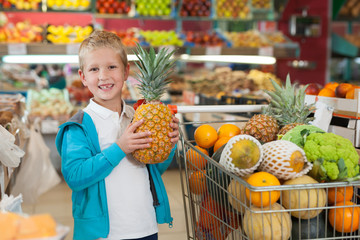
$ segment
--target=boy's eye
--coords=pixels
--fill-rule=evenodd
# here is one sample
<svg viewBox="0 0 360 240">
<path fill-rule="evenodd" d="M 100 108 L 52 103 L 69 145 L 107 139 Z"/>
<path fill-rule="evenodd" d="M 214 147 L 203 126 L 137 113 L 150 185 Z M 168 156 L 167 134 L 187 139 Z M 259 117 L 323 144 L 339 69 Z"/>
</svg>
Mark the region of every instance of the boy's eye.
<svg viewBox="0 0 360 240">
<path fill-rule="evenodd" d="M 113 65 L 108 68 L 113 69 L 117 68 L 117 66 Z"/>
<path fill-rule="evenodd" d="M 90 68 L 89 71 L 95 71 L 99 68 Z"/>
</svg>

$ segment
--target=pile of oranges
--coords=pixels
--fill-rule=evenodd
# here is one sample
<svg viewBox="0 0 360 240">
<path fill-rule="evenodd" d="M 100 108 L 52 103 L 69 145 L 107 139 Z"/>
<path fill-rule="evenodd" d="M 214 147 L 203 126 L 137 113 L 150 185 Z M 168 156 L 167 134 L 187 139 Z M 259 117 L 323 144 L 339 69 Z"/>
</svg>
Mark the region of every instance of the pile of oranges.
<svg viewBox="0 0 360 240">
<path fill-rule="evenodd" d="M 209 150 L 213 150 L 214 152 L 223 145 L 227 143 L 231 137 L 238 135 L 241 131 L 239 127 L 233 124 L 228 123 L 222 125 L 216 130 L 212 125 L 204 124 L 198 127 L 195 132 L 194 135 L 196 145 L 195 148 L 200 151 L 189 148 L 186 153 L 186 158 L 189 160 L 188 169 L 192 171 L 189 178 L 190 192 L 197 194 L 202 194 L 206 192 L 205 177 L 206 172 L 205 171 L 207 161 L 204 155 L 209 156 Z M 204 153 L 200 154 L 199 152 Z"/>
<path fill-rule="evenodd" d="M 349 83 L 328 82 L 323 88 L 319 88 L 317 84 L 309 84 L 309 85 L 306 90 L 305 89 L 306 94 L 315 95 L 325 97 L 333 97 L 350 99 L 354 99 L 355 97 L 355 89 L 360 87 L 356 85 Z"/>
</svg>

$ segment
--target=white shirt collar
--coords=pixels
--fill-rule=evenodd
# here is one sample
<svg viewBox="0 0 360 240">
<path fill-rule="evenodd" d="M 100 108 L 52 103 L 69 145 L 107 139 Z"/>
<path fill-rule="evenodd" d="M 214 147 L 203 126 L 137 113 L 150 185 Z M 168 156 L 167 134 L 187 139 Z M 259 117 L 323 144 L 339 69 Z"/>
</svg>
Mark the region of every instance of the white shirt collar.
<svg viewBox="0 0 360 240">
<path fill-rule="evenodd" d="M 90 100 L 90 101 L 87 107 L 87 108 L 91 110 L 103 119 L 106 119 L 113 115 L 115 112 L 111 110 L 100 105 L 91 99 Z M 126 105 L 124 100 L 122 98 L 122 111 L 121 115 L 126 114 L 124 115 L 129 116 L 129 113 L 125 110 L 127 110 Z"/>
</svg>

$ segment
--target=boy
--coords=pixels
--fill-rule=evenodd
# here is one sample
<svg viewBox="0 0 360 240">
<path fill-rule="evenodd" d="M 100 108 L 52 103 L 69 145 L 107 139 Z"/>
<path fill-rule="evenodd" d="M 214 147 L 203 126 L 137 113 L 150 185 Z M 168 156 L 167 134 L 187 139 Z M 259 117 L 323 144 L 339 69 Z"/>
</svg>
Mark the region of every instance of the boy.
<svg viewBox="0 0 360 240">
<path fill-rule="evenodd" d="M 171 163 L 179 137 L 178 126 L 178 120 L 174 116 L 170 127 L 174 130 L 169 134 L 173 148 L 167 160 L 158 164 L 145 165 L 135 160 L 131 154 L 134 150 L 148 148 L 152 140 L 150 132 L 135 133 L 136 128 L 141 125 L 143 121 L 131 123 L 134 112 L 133 108 L 125 104 L 121 97 L 122 87 L 129 74 L 129 66 L 126 53 L 120 39 L 115 34 L 104 31 L 95 31 L 91 36 L 82 42 L 79 52 L 79 60 L 80 68 L 78 72 L 83 84 L 88 87 L 94 96 L 87 107 L 80 111 L 67 122 L 61 125 L 56 140 L 57 147 L 62 159 L 62 172 L 65 180 L 73 192 L 72 196 L 74 224 L 74 239 L 157 239 L 157 223 L 172 223 L 168 199 L 161 175 Z"/>
</svg>

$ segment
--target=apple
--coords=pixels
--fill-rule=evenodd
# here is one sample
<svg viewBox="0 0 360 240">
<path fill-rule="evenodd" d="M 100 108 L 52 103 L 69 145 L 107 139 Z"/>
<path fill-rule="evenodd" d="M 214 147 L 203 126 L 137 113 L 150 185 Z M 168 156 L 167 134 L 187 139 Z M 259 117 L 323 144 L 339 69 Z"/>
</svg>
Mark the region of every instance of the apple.
<svg viewBox="0 0 360 240">
<path fill-rule="evenodd" d="M 305 90 L 305 94 L 310 95 L 318 95 L 319 91 L 320 93 L 320 88 L 318 84 L 314 83 L 310 83 Z"/>
<path fill-rule="evenodd" d="M 355 87 L 352 84 L 348 83 L 341 83 L 336 87 L 335 92 L 336 97 L 340 98 L 344 98 L 346 97 L 346 93 L 353 88 Z"/>
</svg>

